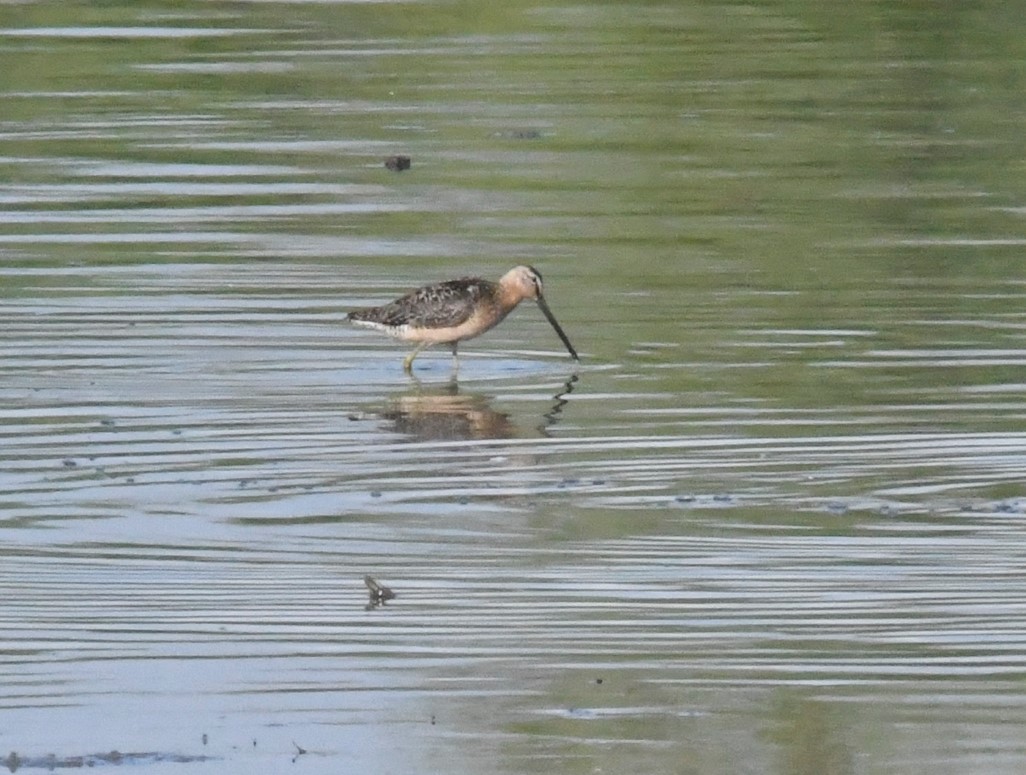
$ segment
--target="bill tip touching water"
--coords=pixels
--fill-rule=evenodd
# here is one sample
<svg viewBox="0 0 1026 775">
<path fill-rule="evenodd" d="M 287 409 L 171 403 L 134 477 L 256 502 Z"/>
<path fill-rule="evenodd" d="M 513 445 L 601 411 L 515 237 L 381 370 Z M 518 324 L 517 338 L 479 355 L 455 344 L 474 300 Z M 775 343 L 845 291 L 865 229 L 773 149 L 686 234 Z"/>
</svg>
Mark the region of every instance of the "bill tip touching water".
<svg viewBox="0 0 1026 775">
<path fill-rule="evenodd" d="M 414 359 L 425 348 L 434 344 L 449 344 L 456 366 L 458 342 L 481 335 L 497 325 L 524 300 L 532 300 L 536 302 L 574 360 L 580 362 L 578 354 L 547 304 L 543 292 L 541 273 L 533 267 L 522 265 L 509 270 L 497 282 L 468 277 L 425 286 L 382 306 L 357 310 L 349 313 L 347 319 L 356 325 L 375 329 L 401 340 L 417 343 L 415 349 L 404 360 L 405 371 L 411 372 Z"/>
</svg>

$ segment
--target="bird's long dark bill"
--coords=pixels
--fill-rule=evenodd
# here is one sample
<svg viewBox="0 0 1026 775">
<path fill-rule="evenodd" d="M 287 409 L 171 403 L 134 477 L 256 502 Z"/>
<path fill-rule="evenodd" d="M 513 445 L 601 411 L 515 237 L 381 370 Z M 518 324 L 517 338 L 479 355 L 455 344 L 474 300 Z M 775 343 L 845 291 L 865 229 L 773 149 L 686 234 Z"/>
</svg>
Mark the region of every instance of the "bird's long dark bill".
<svg viewBox="0 0 1026 775">
<path fill-rule="evenodd" d="M 580 360 L 578 355 L 565 333 L 559 324 L 542 296 L 538 296 L 537 301 L 538 305 L 566 347 L 573 358 L 578 361 Z"/>
</svg>

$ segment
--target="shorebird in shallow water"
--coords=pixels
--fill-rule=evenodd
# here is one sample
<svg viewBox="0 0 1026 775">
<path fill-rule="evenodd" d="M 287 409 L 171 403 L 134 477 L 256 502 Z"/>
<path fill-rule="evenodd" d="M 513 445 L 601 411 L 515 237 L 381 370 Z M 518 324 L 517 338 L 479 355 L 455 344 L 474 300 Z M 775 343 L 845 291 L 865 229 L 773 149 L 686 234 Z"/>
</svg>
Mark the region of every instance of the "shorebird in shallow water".
<svg viewBox="0 0 1026 775">
<path fill-rule="evenodd" d="M 524 300 L 530 299 L 536 302 L 574 359 L 579 360 L 577 353 L 546 303 L 543 295 L 541 274 L 530 266 L 517 266 L 506 273 L 496 282 L 475 278 L 464 278 L 422 287 L 386 305 L 354 311 L 346 316 L 353 324 L 377 329 L 401 340 L 419 343 L 404 361 L 404 369 L 411 373 L 414 358 L 426 347 L 433 344 L 450 344 L 456 366 L 458 342 L 484 333 L 498 324 Z"/>
</svg>

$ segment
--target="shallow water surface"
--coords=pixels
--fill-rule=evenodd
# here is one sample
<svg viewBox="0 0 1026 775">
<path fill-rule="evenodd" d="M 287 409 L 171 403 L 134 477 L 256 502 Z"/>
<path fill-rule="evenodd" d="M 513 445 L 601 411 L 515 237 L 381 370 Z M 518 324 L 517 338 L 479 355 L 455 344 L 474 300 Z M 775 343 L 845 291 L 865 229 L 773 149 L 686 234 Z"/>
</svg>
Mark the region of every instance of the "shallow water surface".
<svg viewBox="0 0 1026 775">
<path fill-rule="evenodd" d="M 429 3 L 260 3 L 223 6 L 189 2 L 80 8 L 25 2 L 0 22 L 4 114 L 0 119 L 0 707 L 0 763 L 11 770 L 89 765 L 204 771 L 535 772 L 1021 773 L 1026 757 L 1026 528 L 1025 306 L 1019 76 L 1022 22 L 994 3 L 970 11 L 867 8 L 801 3 L 564 6 L 517 2 L 497 8 Z M 475 273 L 494 279 L 519 262 L 542 270 L 548 302 L 583 358 L 576 366 L 538 310 L 527 303 L 489 335 L 463 345 L 458 373 L 444 347 L 420 355 L 413 378 L 402 373 L 403 346 L 344 323 L 346 309 L 385 302 L 418 284 Z M 397 592 L 384 606 L 369 605 L 366 574 Z M 410 154 L 412 169 L 396 174 L 382 163 L 392 153 Z"/>
</svg>

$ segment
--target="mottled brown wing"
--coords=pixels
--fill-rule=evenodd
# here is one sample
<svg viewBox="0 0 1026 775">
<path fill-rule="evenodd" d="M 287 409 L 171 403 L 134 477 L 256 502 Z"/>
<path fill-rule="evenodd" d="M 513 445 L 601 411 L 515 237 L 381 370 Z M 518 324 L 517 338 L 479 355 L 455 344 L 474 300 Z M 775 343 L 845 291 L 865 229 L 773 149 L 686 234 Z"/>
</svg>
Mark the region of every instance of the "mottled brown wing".
<svg viewBox="0 0 1026 775">
<path fill-rule="evenodd" d="M 408 326 L 416 328 L 444 328 L 458 325 L 468 319 L 482 299 L 494 294 L 493 283 L 475 278 L 464 278 L 421 288 L 393 302 L 377 308 L 350 313 L 350 319 L 373 322 L 390 327 Z"/>
</svg>

